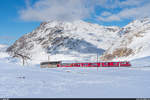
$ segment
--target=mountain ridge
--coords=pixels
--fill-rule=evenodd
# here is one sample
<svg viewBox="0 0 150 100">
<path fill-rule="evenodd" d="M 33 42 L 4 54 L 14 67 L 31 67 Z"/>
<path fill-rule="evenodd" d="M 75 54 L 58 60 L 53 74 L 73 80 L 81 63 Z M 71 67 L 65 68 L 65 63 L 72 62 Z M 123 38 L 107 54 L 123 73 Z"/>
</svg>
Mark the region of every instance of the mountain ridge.
<svg viewBox="0 0 150 100">
<path fill-rule="evenodd" d="M 7 51 L 10 55 L 16 57 L 20 57 L 16 54 L 21 54 L 27 56 L 32 59 L 39 58 L 35 55 L 41 55 L 39 59 L 37 60 L 43 60 L 41 61 L 47 60 L 47 56 L 49 55 L 51 56 L 51 60 L 68 60 L 62 58 L 68 58 L 66 55 L 70 56 L 69 59 L 73 60 L 83 58 L 82 60 L 89 60 L 91 59 L 91 55 L 96 55 L 96 53 L 102 54 L 117 38 L 119 38 L 118 32 L 120 28 L 118 27 L 112 27 L 114 26 L 107 27 L 101 26 L 97 24 L 93 24 L 82 21 L 76 21 L 71 23 L 69 22 L 51 21 L 53 22 L 44 22 L 37 28 L 31 32 L 27 34 L 24 35 L 20 38 L 11 46 L 7 49 Z M 58 56 L 58 54 L 62 56 L 62 54 L 66 57 L 54 59 L 55 57 L 52 56 Z"/>
</svg>

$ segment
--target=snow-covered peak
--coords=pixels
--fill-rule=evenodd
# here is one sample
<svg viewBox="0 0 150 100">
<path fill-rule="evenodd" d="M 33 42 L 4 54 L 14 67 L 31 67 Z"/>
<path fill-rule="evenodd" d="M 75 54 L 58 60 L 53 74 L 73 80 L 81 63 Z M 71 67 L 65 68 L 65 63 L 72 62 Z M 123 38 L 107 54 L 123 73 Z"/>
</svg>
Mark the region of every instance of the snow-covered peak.
<svg viewBox="0 0 150 100">
<path fill-rule="evenodd" d="M 124 27 L 126 29 L 134 30 L 138 30 L 139 28 L 142 29 L 140 28 L 145 28 L 150 26 L 150 18 L 141 18 L 143 19 L 139 19 L 135 20 Z"/>
<path fill-rule="evenodd" d="M 143 18 L 135 20 L 130 23 L 123 28 L 131 27 L 134 27 L 145 26 L 150 24 L 150 18 L 148 17 L 144 18 Z"/>
<path fill-rule="evenodd" d="M 54 21 L 50 21 L 41 23 L 41 25 L 44 25 L 50 27 L 61 26 L 65 27 L 66 26 L 78 26 L 87 27 L 91 25 L 93 26 L 97 26 L 100 27 L 100 25 L 96 24 L 92 24 L 81 20 L 77 20 L 72 22 L 62 21 L 52 20 Z M 102 26 L 101 25 L 101 27 L 102 27 Z"/>
<path fill-rule="evenodd" d="M 119 27 L 115 27 L 111 26 L 110 27 L 102 26 L 97 24 L 93 24 L 79 20 L 80 21 L 68 22 L 56 21 L 44 22 L 37 28 L 31 32 L 27 34 L 26 34 L 19 39 L 10 47 L 7 50 L 12 56 L 17 57 L 19 57 L 15 54 L 21 54 L 27 56 L 32 59 L 32 61 L 38 61 L 43 61 L 47 60 L 49 54 L 51 56 L 51 60 L 81 60 L 91 60 L 96 59 L 95 56 L 97 53 L 101 54 L 106 50 L 112 45 L 114 41 L 119 38 L 118 33 L 120 29 Z"/>
<path fill-rule="evenodd" d="M 43 22 L 40 27 L 44 27 L 47 28 L 45 27 L 49 28 L 60 27 L 64 29 L 62 30 L 67 30 L 76 31 L 76 33 L 81 32 L 85 32 L 89 31 L 94 32 L 98 30 L 107 31 L 113 31 L 112 33 L 119 31 L 120 28 L 116 26 L 104 26 L 96 24 L 89 23 L 81 20 L 76 20 L 78 21 L 69 22 L 57 21 Z"/>
</svg>

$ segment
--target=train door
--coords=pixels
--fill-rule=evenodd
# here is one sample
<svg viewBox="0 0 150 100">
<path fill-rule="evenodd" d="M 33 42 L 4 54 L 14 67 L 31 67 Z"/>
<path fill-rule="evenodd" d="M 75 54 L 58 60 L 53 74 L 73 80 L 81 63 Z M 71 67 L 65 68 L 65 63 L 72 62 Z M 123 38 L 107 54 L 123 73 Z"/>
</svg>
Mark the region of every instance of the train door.
<svg viewBox="0 0 150 100">
<path fill-rule="evenodd" d="M 75 67 L 80 67 L 80 63 L 73 63 L 72 66 Z"/>
<path fill-rule="evenodd" d="M 97 63 L 91 63 L 91 67 L 98 67 Z"/>
<path fill-rule="evenodd" d="M 108 62 L 102 62 L 102 67 L 109 67 L 109 66 Z"/>
</svg>

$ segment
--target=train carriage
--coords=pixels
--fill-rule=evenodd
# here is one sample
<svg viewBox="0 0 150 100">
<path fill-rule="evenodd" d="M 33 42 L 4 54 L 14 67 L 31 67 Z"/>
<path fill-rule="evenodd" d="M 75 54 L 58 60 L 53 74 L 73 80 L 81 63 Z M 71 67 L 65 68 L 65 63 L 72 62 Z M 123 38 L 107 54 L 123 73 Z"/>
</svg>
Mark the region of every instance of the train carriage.
<svg viewBox="0 0 150 100">
<path fill-rule="evenodd" d="M 130 62 L 126 61 L 122 62 L 101 62 L 91 63 L 92 62 L 85 63 L 61 63 L 56 66 L 59 67 L 127 67 L 131 66 Z"/>
</svg>

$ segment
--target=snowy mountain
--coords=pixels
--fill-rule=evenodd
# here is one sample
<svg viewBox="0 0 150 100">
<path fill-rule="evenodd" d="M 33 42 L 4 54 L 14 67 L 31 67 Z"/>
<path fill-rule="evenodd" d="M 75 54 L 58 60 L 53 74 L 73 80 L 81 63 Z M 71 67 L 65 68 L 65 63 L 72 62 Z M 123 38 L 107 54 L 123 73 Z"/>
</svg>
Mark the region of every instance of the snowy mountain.
<svg viewBox="0 0 150 100">
<path fill-rule="evenodd" d="M 120 29 L 119 27 L 111 26 L 101 26 L 97 24 L 93 24 L 82 21 L 66 22 L 56 21 L 52 21 L 50 22 L 44 22 L 37 28 L 31 32 L 27 34 L 26 34 L 19 39 L 11 46 L 7 49 L 7 51 L 11 56 L 20 58 L 24 57 L 29 62 L 34 63 L 38 63 L 41 61 L 45 61 L 48 59 L 48 55 L 50 56 L 50 60 L 62 60 L 85 61 L 95 61 L 97 53 L 100 55 L 112 45 L 114 41 L 118 39 L 119 37 L 119 33 Z"/>
<path fill-rule="evenodd" d="M 122 36 L 122 37 L 117 40 L 103 55 L 101 58 L 103 60 L 131 60 L 140 58 L 148 56 L 150 56 L 150 51 L 149 53 L 150 47 L 150 18 L 142 18 L 144 19 L 139 19 L 132 22 L 127 25 L 118 32 L 123 35 Z"/>
</svg>

